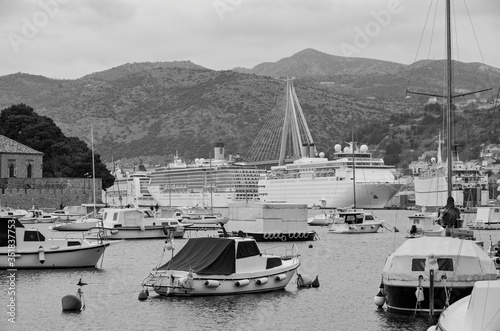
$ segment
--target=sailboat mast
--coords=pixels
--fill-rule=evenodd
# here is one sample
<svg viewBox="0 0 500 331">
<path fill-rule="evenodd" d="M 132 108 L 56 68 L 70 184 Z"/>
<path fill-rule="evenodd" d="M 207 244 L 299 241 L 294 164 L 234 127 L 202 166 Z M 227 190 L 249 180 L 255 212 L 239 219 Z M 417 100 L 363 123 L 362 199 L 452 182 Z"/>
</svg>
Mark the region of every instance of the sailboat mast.
<svg viewBox="0 0 500 331">
<path fill-rule="evenodd" d="M 351 145 L 352 153 L 352 160 L 353 180 L 353 203 L 354 205 L 353 207 L 355 210 L 356 206 L 356 188 L 355 169 L 355 153 L 354 148 L 355 150 L 354 135 L 354 120 L 352 123 L 352 147 Z"/>
<path fill-rule="evenodd" d="M 96 196 L 95 177 L 95 168 L 94 149 L 93 131 L 93 127 L 91 123 L 91 137 L 92 157 L 92 163 L 93 183 L 93 202 L 94 212 L 94 216 L 95 218 L 97 214 L 96 209 Z"/>
<path fill-rule="evenodd" d="M 447 50 L 447 109 L 446 107 L 447 115 L 447 181 L 448 197 L 452 197 L 452 162 L 453 164 L 452 155 L 452 70 L 451 47 L 451 17 L 450 0 L 446 0 L 446 28 Z"/>
</svg>

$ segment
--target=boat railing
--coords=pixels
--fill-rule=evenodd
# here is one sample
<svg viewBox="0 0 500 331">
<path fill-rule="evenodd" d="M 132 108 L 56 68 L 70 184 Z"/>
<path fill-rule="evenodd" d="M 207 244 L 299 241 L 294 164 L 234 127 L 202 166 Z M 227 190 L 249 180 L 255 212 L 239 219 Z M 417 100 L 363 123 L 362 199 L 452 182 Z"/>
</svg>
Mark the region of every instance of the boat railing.
<svg viewBox="0 0 500 331">
<path fill-rule="evenodd" d="M 272 255 L 281 256 L 282 259 L 287 260 L 291 259 L 296 260 L 300 256 L 299 253 L 298 248 L 296 244 L 292 244 L 292 246 L 287 246 L 283 244 L 279 244 L 281 245 L 277 245 L 265 248 L 266 249 L 261 250 L 261 253 L 266 254 Z M 278 251 L 284 252 L 284 254 L 280 254 L 274 253 Z"/>
</svg>

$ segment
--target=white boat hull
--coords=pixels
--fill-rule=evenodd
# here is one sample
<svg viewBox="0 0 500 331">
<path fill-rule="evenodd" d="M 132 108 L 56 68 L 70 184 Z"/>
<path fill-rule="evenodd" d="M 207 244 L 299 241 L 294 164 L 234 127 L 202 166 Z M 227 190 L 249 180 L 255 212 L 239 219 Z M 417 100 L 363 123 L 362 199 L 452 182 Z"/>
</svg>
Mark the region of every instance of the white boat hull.
<svg viewBox="0 0 500 331">
<path fill-rule="evenodd" d="M 255 293 L 274 291 L 283 289 L 288 285 L 300 263 L 296 259 L 296 262 L 276 269 L 272 271 L 264 271 L 248 274 L 232 275 L 226 276 L 220 275 L 202 276 L 194 274 L 190 284 L 184 284 L 179 280 L 188 275 L 188 272 L 170 271 L 157 271 L 154 280 L 150 285 L 157 294 L 164 296 L 204 296 Z M 247 279 L 249 284 L 237 286 L 239 284 L 245 284 Z M 285 275 L 283 278 L 276 276 Z M 262 281 L 264 278 L 268 282 Z"/>
<path fill-rule="evenodd" d="M 330 225 L 329 233 L 355 234 L 364 233 L 376 233 L 382 226 L 382 222 L 369 222 L 371 223 L 355 224 L 335 224 Z"/>
<path fill-rule="evenodd" d="M 352 180 L 345 180 L 339 181 L 334 177 L 319 177 L 317 178 L 297 178 L 275 179 L 265 179 L 259 181 L 259 192 L 262 202 L 274 202 L 303 203 L 311 207 L 319 205 L 323 208 L 341 208 L 354 205 L 354 196 Z M 403 184 L 374 182 L 370 183 L 362 182 L 356 182 L 356 208 L 379 209 L 384 208 L 390 199 L 392 199 L 402 186 Z"/>
<path fill-rule="evenodd" d="M 142 229 L 138 226 L 132 226 L 128 227 L 118 227 L 113 229 L 107 228 L 105 229 L 106 233 L 104 237 L 109 240 L 120 240 L 143 239 L 166 239 L 167 235 L 165 234 L 163 226 L 154 226 L 146 227 Z M 173 238 L 182 238 L 184 234 L 184 231 L 180 231 L 174 230 Z M 87 238 L 90 239 L 99 239 L 103 237 L 102 235 L 97 235 L 91 232 Z"/>
<path fill-rule="evenodd" d="M 87 231 L 98 226 L 100 221 L 101 220 L 96 220 L 94 221 L 80 222 L 74 221 L 76 222 L 58 223 L 56 222 L 51 228 L 52 230 L 61 231 Z"/>
<path fill-rule="evenodd" d="M 64 247 L 55 245 L 51 241 L 52 247 L 44 247 L 44 262 L 40 262 L 40 254 L 38 248 L 27 250 L 16 250 L 15 255 L 15 262 L 13 266 L 9 264 L 9 257 L 8 252 L 0 251 L 0 269 L 6 269 L 10 268 L 21 269 L 39 269 L 62 268 L 72 268 L 95 267 L 109 243 L 101 244 L 100 243 L 78 246 Z M 65 240 L 61 240 L 61 245 L 66 243 Z M 43 248 L 43 243 L 40 244 Z"/>
</svg>

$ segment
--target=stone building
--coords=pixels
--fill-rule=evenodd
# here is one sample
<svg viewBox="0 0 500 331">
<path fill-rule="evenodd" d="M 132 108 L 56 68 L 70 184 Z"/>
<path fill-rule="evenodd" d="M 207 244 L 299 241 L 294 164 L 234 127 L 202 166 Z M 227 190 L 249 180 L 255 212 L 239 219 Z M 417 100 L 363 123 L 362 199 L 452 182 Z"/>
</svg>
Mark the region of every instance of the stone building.
<svg viewBox="0 0 500 331">
<path fill-rule="evenodd" d="M 57 209 L 61 206 L 78 205 L 93 202 L 95 196 L 96 203 L 102 203 L 102 181 L 99 177 L 94 180 L 90 178 L 42 178 L 43 158 L 44 154 L 4 136 L 0 135 L 0 207 L 11 207 L 27 209 L 35 207 L 47 210 Z"/>
<path fill-rule="evenodd" d="M 0 135 L 0 178 L 42 178 L 43 153 L 17 142 L 5 136 Z"/>
</svg>

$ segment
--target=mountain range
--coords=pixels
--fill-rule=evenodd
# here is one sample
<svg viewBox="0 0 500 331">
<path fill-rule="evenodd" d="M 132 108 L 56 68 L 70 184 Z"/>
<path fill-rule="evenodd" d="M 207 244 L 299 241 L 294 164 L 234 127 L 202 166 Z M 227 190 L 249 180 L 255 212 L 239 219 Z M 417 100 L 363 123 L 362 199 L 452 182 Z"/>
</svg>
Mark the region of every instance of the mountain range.
<svg viewBox="0 0 500 331">
<path fill-rule="evenodd" d="M 414 129 L 426 115 L 424 107 L 429 97 L 406 94 L 406 90 L 434 93 L 443 93 L 444 60 L 424 60 L 408 65 L 371 59 L 334 56 L 311 49 L 306 49 L 280 61 L 262 63 L 250 69 L 240 68 L 224 71 L 215 71 L 187 61 L 144 63 L 130 63 L 72 80 L 61 80 L 21 73 L 0 76 L 0 110 L 20 102 L 33 107 L 38 114 L 52 118 L 65 134 L 90 142 L 90 123 L 94 128 L 94 145 L 102 160 L 148 158 L 159 164 L 176 153 L 186 158 L 209 157 L 215 143 L 224 142 L 227 151 L 245 156 L 256 144 L 265 144 L 258 134 L 273 111 L 285 109 L 285 77 L 293 76 L 295 89 L 318 149 L 330 154 L 336 142 L 343 142 L 351 134 L 353 119 L 356 127 L 367 131 L 374 122 L 389 128 L 381 141 L 374 142 L 366 141 L 378 154 L 383 155 L 388 141 L 396 141 L 402 145 L 404 151 L 412 151 L 412 158 L 434 147 L 437 133 L 428 135 L 430 131 Z M 476 108 L 492 108 L 500 87 L 500 69 L 482 64 L 455 62 L 455 90 L 460 92 L 475 91 L 491 86 L 493 90 L 468 97 L 460 102 L 467 124 L 461 130 L 470 130 L 471 139 L 477 144 L 496 141 L 491 135 L 498 125 L 494 113 Z M 391 123 L 394 116 L 409 117 L 415 122 Z M 478 122 L 480 131 L 471 126 L 478 114 L 487 118 Z M 435 129 L 439 130 L 441 123 L 435 122 Z M 475 104 L 470 103 L 471 98 L 478 100 Z"/>
</svg>

